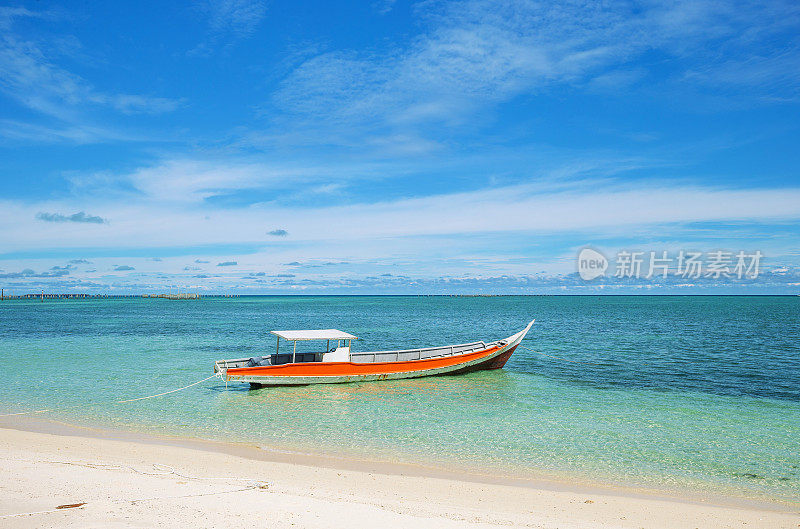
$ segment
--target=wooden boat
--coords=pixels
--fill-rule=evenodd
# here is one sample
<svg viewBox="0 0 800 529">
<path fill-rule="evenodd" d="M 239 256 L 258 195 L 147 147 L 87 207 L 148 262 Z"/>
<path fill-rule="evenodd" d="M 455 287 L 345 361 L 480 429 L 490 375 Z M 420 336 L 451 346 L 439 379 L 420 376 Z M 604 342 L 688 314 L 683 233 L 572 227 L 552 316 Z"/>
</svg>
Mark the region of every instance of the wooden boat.
<svg viewBox="0 0 800 529">
<path fill-rule="evenodd" d="M 350 348 L 357 336 L 334 329 L 270 331 L 277 337 L 275 353 L 265 356 L 215 361 L 214 372 L 224 380 L 249 383 L 256 387 L 268 385 L 301 385 L 325 383 L 340 383 L 411 378 L 436 375 L 450 375 L 479 370 L 501 369 L 535 322 L 531 321 L 525 329 L 505 339 L 491 342 L 478 341 L 469 343 L 426 348 L 388 351 L 355 352 Z M 322 352 L 297 352 L 297 343 L 306 341 L 327 341 L 327 347 Z M 280 348 L 281 338 L 293 343 L 291 352 L 282 352 Z M 336 346 L 331 348 L 331 341 L 336 341 Z"/>
</svg>

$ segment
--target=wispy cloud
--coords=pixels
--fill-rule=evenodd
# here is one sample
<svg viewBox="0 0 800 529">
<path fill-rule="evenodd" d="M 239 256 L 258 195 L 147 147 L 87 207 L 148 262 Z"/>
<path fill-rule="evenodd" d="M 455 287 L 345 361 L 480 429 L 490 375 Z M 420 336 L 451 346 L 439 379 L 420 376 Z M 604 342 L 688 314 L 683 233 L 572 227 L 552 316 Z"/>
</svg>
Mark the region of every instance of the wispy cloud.
<svg viewBox="0 0 800 529">
<path fill-rule="evenodd" d="M 592 82 L 600 86 L 630 81 L 649 74 L 640 63 L 634 72 L 629 65 L 646 53 L 679 59 L 687 69 L 671 78 L 674 83 L 702 77 L 705 84 L 735 83 L 735 77 L 746 80 L 749 91 L 758 86 L 767 92 L 776 84 L 796 88 L 799 80 L 794 73 L 800 54 L 795 47 L 778 53 L 766 46 L 775 35 L 797 30 L 800 12 L 795 4 L 784 2 L 759 5 L 735 2 L 685 1 L 657 4 L 538 3 L 515 1 L 474 0 L 466 2 L 428 2 L 417 6 L 416 12 L 425 22 L 425 30 L 407 44 L 370 51 L 334 50 L 314 55 L 295 68 L 272 99 L 274 107 L 292 117 L 281 125 L 307 126 L 308 134 L 333 128 L 343 141 L 353 141 L 354 135 L 387 136 L 406 134 L 411 142 L 423 140 L 411 133 L 425 124 L 462 125 L 476 113 L 524 94 L 529 96 L 562 85 L 582 86 Z M 724 60 L 714 51 L 724 47 Z"/>
<path fill-rule="evenodd" d="M 376 11 L 380 14 L 384 15 L 390 12 L 393 8 L 397 0 L 378 0 L 373 3 L 373 5 Z"/>
<path fill-rule="evenodd" d="M 80 223 L 103 224 L 109 222 L 100 216 L 90 215 L 82 211 L 69 215 L 65 215 L 57 213 L 51 213 L 41 212 L 37 213 L 36 218 L 43 221 L 50 222 L 69 222 Z"/>
<path fill-rule="evenodd" d="M 274 196 L 265 193 L 280 191 L 292 196 L 295 202 L 307 201 L 312 194 L 329 194 L 341 190 L 346 181 L 380 178 L 387 169 L 375 163 L 323 163 L 281 162 L 262 158 L 226 157 L 221 159 L 207 158 L 168 158 L 119 175 L 106 172 L 75 175 L 70 178 L 75 188 L 85 193 L 99 192 L 106 193 L 111 189 L 121 192 L 135 192 L 149 197 L 153 200 L 183 203 L 201 202 L 233 196 L 248 191 L 242 198 L 250 202 L 259 201 L 255 197 L 263 197 L 261 201 L 275 200 Z"/>
<path fill-rule="evenodd" d="M 688 279 L 672 270 L 666 278 L 659 276 L 650 279 L 616 278 L 611 271 L 606 277 L 589 282 L 581 280 L 575 272 L 578 247 L 572 247 L 561 257 L 550 254 L 542 261 L 542 256 L 485 254 L 459 255 L 450 242 L 439 238 L 441 252 L 430 241 L 421 243 L 427 257 L 402 259 L 387 253 L 385 249 L 397 250 L 398 246 L 409 248 L 420 245 L 420 240 L 411 240 L 408 245 L 396 240 L 378 250 L 383 257 L 378 259 L 357 257 L 346 267 L 326 268 L 324 260 L 308 260 L 317 265 L 302 268 L 302 275 L 281 272 L 272 265 L 264 264 L 269 271 L 247 272 L 247 265 L 238 273 L 212 274 L 192 271 L 191 267 L 168 270 L 161 268 L 158 274 L 149 273 L 146 256 L 139 259 L 146 269 L 133 277 L 127 274 L 93 276 L 94 270 L 74 271 L 67 283 L 57 281 L 61 275 L 67 276 L 68 270 L 58 265 L 39 275 L 31 267 L 5 276 L 7 290 L 45 288 L 49 293 L 56 289 L 96 289 L 104 287 L 101 282 L 112 281 L 115 289 L 128 292 L 163 291 L 164 287 L 210 291 L 269 293 L 306 292 L 311 293 L 452 293 L 458 292 L 525 293 L 644 293 L 778 293 L 793 292 L 800 283 L 800 262 L 796 259 L 780 266 L 775 257 L 765 258 L 758 278 L 714 277 L 705 276 Z M 340 244 L 321 244 L 324 252 L 334 252 Z M 247 261 L 264 263 L 263 258 L 271 254 L 249 256 Z M 610 258 L 616 253 L 612 247 L 602 247 L 602 251 Z M 563 266 L 553 270 L 551 263 L 563 260 Z M 751 247 L 749 240 L 733 242 Z M 721 243 L 715 240 L 714 249 L 731 242 Z M 491 237 L 478 242 L 478 246 L 495 238 Z M 744 247 L 732 245 L 731 250 Z M 362 249 L 357 245 L 350 250 Z M 394 272 L 382 272 L 388 268 Z"/>
<path fill-rule="evenodd" d="M 297 208 L 272 204 L 241 209 L 202 210 L 215 220 L 209 221 L 192 208 L 167 208 L 148 199 L 132 204 L 127 201 L 115 205 L 115 221 L 102 230 L 81 230 L 71 233 L 67 242 L 59 230 L 45 230 L 20 222 L 25 210 L 18 207 L 0 208 L 0 228 L 5 234 L 5 248 L 10 251 L 26 248 L 53 247 L 129 247 L 134 244 L 149 248 L 176 245 L 251 243 L 264 240 L 263 225 L 274 225 L 291 217 L 290 231 L 294 242 L 373 240 L 390 237 L 517 232 L 542 233 L 618 230 L 629 227 L 720 221 L 760 222 L 786 222 L 800 220 L 800 189 L 732 188 L 663 182 L 617 182 L 602 179 L 578 181 L 552 188 L 535 183 L 483 188 L 468 192 L 438 194 L 419 198 L 404 198 L 375 203 L 355 203 L 304 208 L 301 215 Z"/>
<path fill-rule="evenodd" d="M 16 18 L 35 18 L 47 16 L 45 13 L 31 11 L 23 7 L 0 6 L 0 29 L 9 29 Z"/>
<path fill-rule="evenodd" d="M 754 280 L 714 279 L 702 278 L 690 281 L 683 278 L 670 276 L 664 279 L 634 281 L 609 277 L 600 282 L 589 282 L 581 280 L 576 273 L 562 274 L 488 274 L 473 276 L 465 275 L 430 277 L 416 277 L 383 275 L 378 276 L 324 277 L 295 279 L 292 275 L 249 276 L 251 284 L 237 284 L 237 288 L 246 291 L 264 293 L 283 292 L 332 293 L 442 293 L 446 294 L 459 293 L 525 294 L 538 293 L 561 294 L 600 294 L 604 293 L 625 294 L 660 293 L 680 294 L 691 293 L 721 294 L 740 293 L 780 293 L 800 285 L 800 268 L 778 273 L 767 271 Z M 202 275 L 196 277 L 209 278 L 213 276 Z M 214 282 L 215 287 L 226 284 Z M 217 275 L 217 281 L 225 281 Z"/>
<path fill-rule="evenodd" d="M 0 278 L 7 279 L 17 279 L 40 278 L 54 278 L 66 276 L 70 274 L 70 269 L 61 268 L 47 272 L 37 273 L 31 269 L 25 269 L 19 272 L 0 273 Z"/>
<path fill-rule="evenodd" d="M 108 131 L 108 136 L 101 134 L 104 128 L 92 123 L 85 115 L 87 110 L 100 107 L 114 110 L 124 114 L 169 112 L 177 108 L 182 102 L 177 99 L 120 93 L 109 93 L 98 90 L 87 80 L 55 63 L 53 57 L 59 54 L 52 52 L 47 41 L 37 40 L 29 36 L 23 37 L 13 29 L 15 20 L 22 18 L 52 18 L 51 14 L 33 12 L 26 9 L 15 9 L 5 8 L 0 14 L 0 28 L 4 29 L 0 41 L 0 91 L 23 106 L 57 121 L 53 124 L 22 123 L 9 120 L 3 121 L 0 131 L 12 137 L 32 139 L 34 131 L 44 132 L 46 141 L 65 140 L 84 142 L 112 139 L 120 134 Z"/>
<path fill-rule="evenodd" d="M 114 266 L 114 271 L 130 271 L 135 270 L 135 267 L 134 267 L 127 265 L 116 265 L 118 266 Z"/>
<path fill-rule="evenodd" d="M 796 99 L 800 83 L 800 48 L 787 49 L 780 53 L 766 56 L 755 54 L 728 60 L 721 63 L 700 66 L 685 73 L 684 80 L 701 83 L 707 85 L 740 88 L 750 88 L 758 90 L 758 94 L 763 98 L 773 98 Z"/>
<path fill-rule="evenodd" d="M 0 88 L 8 95 L 29 108 L 65 121 L 74 121 L 78 116 L 78 111 L 82 106 L 91 105 L 107 106 L 123 113 L 160 113 L 174 110 L 181 102 L 172 99 L 129 94 L 109 94 L 96 91 L 88 81 L 51 63 L 44 52 L 33 42 L 19 39 L 12 35 L 6 35 L 0 42 L 0 67 L 4 73 L 0 80 Z"/>
<path fill-rule="evenodd" d="M 47 125 L 0 118 L 0 136 L 17 141 L 33 143 L 60 143 L 89 144 L 114 141 L 142 141 L 139 137 L 116 130 L 83 122 L 69 124 L 55 123 Z"/>
<path fill-rule="evenodd" d="M 13 194 L 0 198 L 3 267 L 33 285 L 33 269 L 57 273 L 72 256 L 90 257 L 99 273 L 77 267 L 68 278 L 129 285 L 166 284 L 175 277 L 206 289 L 246 282 L 249 288 L 332 289 L 471 288 L 545 284 L 529 272 L 573 265 L 573 244 L 604 240 L 661 240 L 670 247 L 687 239 L 715 245 L 722 235 L 744 241 L 757 234 L 759 243 L 785 256 L 796 246 L 800 191 L 785 166 L 747 174 L 771 148 L 739 165 L 744 155 L 721 165 L 708 153 L 737 139 L 715 137 L 725 125 L 680 135 L 702 120 L 682 106 L 661 126 L 658 118 L 669 109 L 663 101 L 689 91 L 725 99 L 740 94 L 750 105 L 793 100 L 800 84 L 799 6 L 782 0 L 761 4 L 707 0 L 636 4 L 575 2 L 538 3 L 509 0 L 425 1 L 387 16 L 414 20 L 390 38 L 357 42 L 335 30 L 287 60 L 234 44 L 254 35 L 267 16 L 264 2 L 224 0 L 203 4 L 199 53 L 225 52 L 253 83 L 232 99 L 210 66 L 196 81 L 215 87 L 221 119 L 208 115 L 213 139 L 194 138 L 147 149 L 131 144 L 134 123 L 150 141 L 164 125 L 199 131 L 196 120 L 181 121 L 187 113 L 154 116 L 178 109 L 184 101 L 131 86 L 186 88 L 184 71 L 162 72 L 164 77 L 117 88 L 99 60 L 81 63 L 78 37 L 63 46 L 52 35 L 54 15 L 17 8 L 0 8 L 0 96 L 13 110 L 0 119 L 0 133 L 12 147 L 24 142 L 130 142 L 110 153 L 103 147 L 81 146 L 73 156 L 27 164 L 24 152 L 6 164 Z M 585 111 L 586 97 L 606 96 L 615 119 Z M 125 66 L 140 73 L 159 70 L 142 64 L 143 55 Z M 653 120 L 639 119 L 644 97 L 653 107 Z M 556 117 L 574 116 L 573 124 L 554 120 L 555 98 L 564 102 Z M 392 2 L 376 2 L 364 15 L 372 17 Z M 108 274 L 118 266 L 136 267 L 137 274 Z M 92 34 L 87 25 L 75 24 L 76 35 Z M 26 171 L 39 181 L 24 191 Z M 775 143 L 791 145 L 794 130 Z M 766 143 L 770 130 L 753 130 Z M 790 125 L 772 120 L 773 130 Z"/>
<path fill-rule="evenodd" d="M 240 37 L 249 36 L 265 16 L 266 6 L 264 2 L 259 0 L 212 0 L 206 3 L 206 8 L 209 13 L 209 24 L 213 32 L 220 33 L 230 33 Z"/>
<path fill-rule="evenodd" d="M 266 4 L 260 0 L 207 0 L 199 6 L 208 21 L 208 36 L 205 40 L 189 52 L 190 55 L 205 55 L 211 53 L 216 46 L 229 46 L 238 40 L 248 37 L 253 34 L 266 14 Z"/>
<path fill-rule="evenodd" d="M 122 179 L 141 192 L 155 199 L 182 202 L 197 202 L 211 197 L 228 194 L 243 189 L 264 189 L 285 184 L 286 179 L 293 172 L 288 169 L 277 168 L 255 163 L 222 161 L 218 162 L 186 159 L 188 160 L 168 160 L 160 164 L 142 168 L 128 175 L 124 175 Z"/>
</svg>

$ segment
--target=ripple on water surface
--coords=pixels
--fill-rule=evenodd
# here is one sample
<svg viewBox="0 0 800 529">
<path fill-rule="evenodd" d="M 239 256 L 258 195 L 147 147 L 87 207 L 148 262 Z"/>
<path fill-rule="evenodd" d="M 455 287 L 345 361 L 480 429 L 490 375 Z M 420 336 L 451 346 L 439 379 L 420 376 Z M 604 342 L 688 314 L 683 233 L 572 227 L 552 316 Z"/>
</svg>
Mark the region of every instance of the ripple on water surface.
<svg viewBox="0 0 800 529">
<path fill-rule="evenodd" d="M 184 385 L 208 374 L 213 360 L 259 354 L 275 346 L 266 332 L 273 328 L 337 327 L 360 336 L 359 351 L 435 345 L 509 336 L 535 316 L 537 323 L 504 370 L 459 376 L 359 384 L 251 390 L 212 382 L 163 398 L 116 406 L 98 405 L 70 411 L 72 420 L 165 433 L 253 442 L 274 448 L 356 455 L 396 461 L 425 461 L 513 475 L 548 474 L 588 477 L 662 488 L 702 488 L 789 499 L 800 496 L 800 331 L 800 299 L 789 297 L 499 297 L 495 298 L 339 297 L 257 297 L 179 302 L 140 299 L 1 303 L 0 308 L 0 356 L 15 365 L 0 388 L 0 406 L 11 411 L 141 396 Z"/>
</svg>

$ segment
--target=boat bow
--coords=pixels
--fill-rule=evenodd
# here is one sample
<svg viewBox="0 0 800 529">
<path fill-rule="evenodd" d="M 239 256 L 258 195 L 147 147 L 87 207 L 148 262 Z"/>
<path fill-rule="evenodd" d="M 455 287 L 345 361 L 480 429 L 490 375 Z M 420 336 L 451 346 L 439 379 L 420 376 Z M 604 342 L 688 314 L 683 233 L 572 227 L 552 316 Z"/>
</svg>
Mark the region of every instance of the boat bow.
<svg viewBox="0 0 800 529">
<path fill-rule="evenodd" d="M 536 320 L 534 319 L 521 331 L 513 335 L 507 339 L 507 342 L 515 347 L 517 345 L 522 341 L 529 331 Z"/>
</svg>

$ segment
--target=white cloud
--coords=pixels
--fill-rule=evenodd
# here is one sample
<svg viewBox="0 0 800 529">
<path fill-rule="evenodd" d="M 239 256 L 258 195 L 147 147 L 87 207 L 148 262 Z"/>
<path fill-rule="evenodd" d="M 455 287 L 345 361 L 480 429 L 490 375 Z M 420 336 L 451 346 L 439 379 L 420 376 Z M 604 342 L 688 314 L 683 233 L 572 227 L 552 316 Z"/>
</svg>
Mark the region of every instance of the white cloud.
<svg viewBox="0 0 800 529">
<path fill-rule="evenodd" d="M 84 79 L 53 64 L 35 42 L 20 39 L 12 34 L 6 34 L 0 41 L 0 70 L 4 71 L 0 79 L 0 89 L 23 105 L 47 115 L 67 121 L 74 121 L 78 116 L 77 111 L 91 105 L 108 106 L 125 113 L 159 113 L 174 110 L 181 102 L 165 98 L 126 94 L 107 94 L 96 91 L 92 85 Z"/>
<path fill-rule="evenodd" d="M 104 172 L 65 174 L 77 196 L 98 196 L 130 195 L 131 190 L 154 201 L 186 203 L 201 202 L 212 197 L 221 197 L 243 191 L 259 192 L 280 190 L 285 194 L 284 198 L 295 203 L 309 200 L 316 196 L 331 196 L 342 193 L 350 182 L 361 180 L 373 180 L 392 177 L 409 169 L 409 164 L 381 162 L 333 161 L 310 160 L 306 164 L 304 160 L 280 161 L 254 157 L 250 158 L 195 159 L 189 158 L 166 159 L 127 173 Z"/>
<path fill-rule="evenodd" d="M 13 140 L 41 143 L 51 143 L 66 142 L 78 144 L 86 144 L 106 141 L 141 141 L 141 139 L 119 131 L 109 129 L 104 127 L 81 123 L 71 124 L 42 125 L 6 119 L 0 119 L 0 136 Z"/>
<path fill-rule="evenodd" d="M 261 166 L 244 164 L 211 164 L 187 160 L 174 160 L 164 164 L 140 169 L 127 177 L 133 186 L 151 199 L 161 201 L 196 202 L 212 196 L 240 189 L 251 188 L 266 184 L 271 179 L 277 179 L 279 175 Z"/>
<path fill-rule="evenodd" d="M 374 9 L 380 14 L 384 15 L 390 12 L 393 8 L 397 0 L 376 0 L 373 4 Z"/>
<path fill-rule="evenodd" d="M 709 65 L 686 72 L 685 79 L 705 84 L 729 86 L 735 87 L 768 88 L 772 97 L 797 98 L 797 89 L 800 85 L 800 52 L 798 48 L 793 48 L 771 56 L 752 55 L 745 58 L 736 58 L 717 64 Z"/>
<path fill-rule="evenodd" d="M 253 34 L 266 14 L 266 6 L 264 2 L 259 0 L 207 0 L 199 5 L 200 10 L 204 13 L 208 20 L 209 32 L 207 38 L 193 49 L 189 51 L 189 55 L 207 55 L 220 43 L 227 47 L 237 40 L 248 37 Z"/>
<path fill-rule="evenodd" d="M 50 131 L 45 140 L 52 141 L 60 138 L 73 141 L 84 142 L 99 138 L 104 128 L 90 124 L 84 113 L 96 107 L 110 108 L 126 114 L 139 113 L 160 113 L 172 111 L 181 104 L 180 100 L 136 94 L 108 93 L 99 91 L 87 80 L 61 67 L 54 62 L 54 57 L 60 54 L 52 49 L 60 46 L 58 38 L 52 43 L 36 40 L 31 37 L 22 37 L 13 30 L 13 21 L 18 18 L 50 18 L 51 16 L 22 9 L 4 9 L 0 14 L 0 26 L 3 30 L 0 40 L 0 91 L 27 108 L 37 111 L 44 117 L 55 118 L 59 123 L 55 126 L 15 123 L 6 119 L 1 130 L 18 139 L 30 136 L 30 131 L 43 127 Z M 119 134 L 112 134 L 112 139 L 119 139 Z M 71 46 L 77 46 L 73 36 Z"/>
<path fill-rule="evenodd" d="M 136 201 L 95 201 L 69 206 L 55 202 L 28 204 L 5 202 L 0 210 L 0 229 L 4 234 L 4 250 L 9 251 L 40 248 L 89 247 L 153 247 L 243 243 L 264 245 L 276 239 L 265 235 L 264 226 L 279 225 L 292 234 L 291 242 L 313 245 L 317 242 L 350 241 L 373 241 L 377 239 L 421 236 L 525 232 L 535 234 L 612 230 L 676 223 L 735 221 L 748 222 L 779 222 L 800 220 L 800 189 L 739 189 L 678 185 L 601 185 L 586 181 L 559 189 L 548 189 L 536 184 L 510 186 L 369 204 L 337 204 L 305 208 L 276 204 L 235 209 L 212 208 L 191 203 L 166 207 L 162 199 L 173 197 L 174 187 L 167 195 L 158 192 Z M 72 223 L 41 223 L 34 219 L 36 212 L 68 209 L 82 208 L 115 221 L 100 230 L 86 230 Z"/>
<path fill-rule="evenodd" d="M 232 33 L 240 37 L 249 36 L 265 16 L 266 8 L 264 2 L 251 0 L 213 0 L 206 3 L 206 8 L 209 13 L 209 24 L 212 31 L 219 33 Z"/>
<path fill-rule="evenodd" d="M 359 53 L 347 50 L 328 51 L 308 58 L 285 79 L 273 102 L 278 109 L 291 113 L 294 120 L 301 116 L 318 125 L 322 121 L 334 126 L 355 125 L 374 131 L 384 126 L 396 130 L 413 124 L 463 122 L 477 109 L 484 109 L 522 94 L 532 94 L 553 84 L 585 83 L 596 77 L 598 85 L 618 84 L 645 75 L 645 71 L 623 72 L 630 61 L 649 51 L 682 58 L 682 64 L 699 65 L 709 73 L 704 82 L 727 83 L 724 61 L 734 61 L 742 76 L 767 91 L 774 82 L 797 86 L 798 78 L 782 67 L 798 63 L 798 49 L 785 50 L 780 57 L 761 57 L 759 53 L 776 53 L 768 46 L 761 48 L 775 34 L 797 29 L 800 11 L 794 4 L 781 2 L 765 5 L 703 1 L 681 1 L 664 4 L 646 2 L 639 6 L 585 2 L 546 3 L 514 1 L 475 0 L 466 2 L 422 3 L 416 10 L 425 22 L 425 30 L 407 44 Z M 339 129 L 347 137 L 347 127 Z M 609 71 L 619 71 L 611 78 Z"/>
<path fill-rule="evenodd" d="M 288 188 L 312 194 L 331 194 L 342 188 L 343 182 L 333 183 L 327 181 L 331 176 L 346 170 L 332 166 L 306 166 L 296 163 L 289 164 L 249 162 L 203 161 L 187 159 L 166 160 L 159 164 L 142 168 L 130 174 L 113 177 L 100 175 L 74 178 L 76 185 L 92 185 L 92 180 L 99 178 L 101 182 L 109 178 L 127 183 L 154 201 L 199 202 L 211 197 L 222 196 L 244 190 L 252 191 Z M 356 175 L 360 174 L 358 166 L 348 166 Z M 323 181 L 309 188 L 303 185 Z"/>
</svg>

